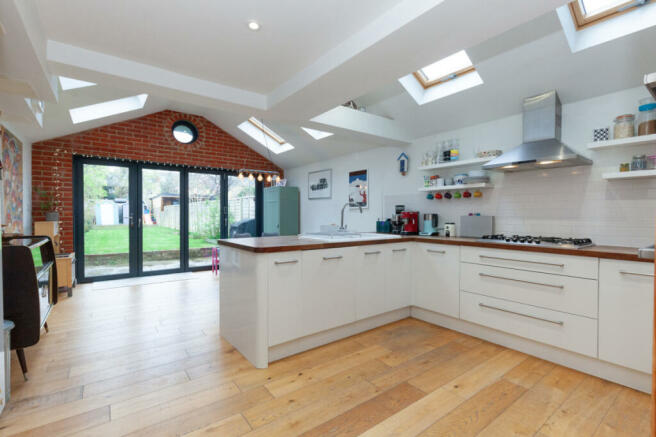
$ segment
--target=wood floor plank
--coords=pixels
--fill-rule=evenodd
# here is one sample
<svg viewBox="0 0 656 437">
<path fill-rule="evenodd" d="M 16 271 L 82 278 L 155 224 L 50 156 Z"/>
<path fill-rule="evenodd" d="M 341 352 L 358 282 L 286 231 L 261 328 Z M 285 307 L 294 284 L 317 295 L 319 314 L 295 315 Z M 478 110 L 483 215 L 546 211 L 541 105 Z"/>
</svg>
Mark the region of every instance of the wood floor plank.
<svg viewBox="0 0 656 437">
<path fill-rule="evenodd" d="M 109 422 L 110 418 L 109 407 L 103 407 L 92 410 L 60 420 L 49 422 L 48 424 L 32 428 L 22 432 L 14 433 L 0 426 L 0 431 L 3 435 L 19 437 L 51 437 L 66 436 L 77 431 L 83 430 Z"/>
<path fill-rule="evenodd" d="M 428 393 L 442 386 L 480 364 L 484 362 L 503 351 L 501 347 L 488 343 L 484 343 L 456 356 L 454 359 L 445 362 L 433 367 L 417 376 L 410 379 L 408 382 L 427 393 Z"/>
<path fill-rule="evenodd" d="M 547 361 L 534 357 L 529 356 L 529 357 L 503 375 L 503 378 L 515 384 L 520 385 L 527 389 L 531 388 L 546 375 L 554 369 L 556 365 Z"/>
<path fill-rule="evenodd" d="M 528 358 L 525 354 L 510 349 L 502 352 L 479 365 L 450 382 L 445 388 L 446 389 L 463 398 L 467 399 L 479 392 L 483 388 L 493 383 L 499 379 L 510 370 L 524 361 Z"/>
<path fill-rule="evenodd" d="M 204 408 L 218 403 L 232 405 L 225 409 L 224 416 L 210 420 L 194 428 L 183 430 L 187 432 L 205 426 L 219 419 L 230 416 L 238 412 L 237 407 L 243 408 L 251 403 L 244 400 L 252 399 L 259 401 L 270 397 L 265 390 L 254 390 L 248 393 L 240 393 L 232 382 L 230 386 L 210 389 L 180 398 L 143 410 L 122 417 L 102 425 L 74 434 L 74 436 L 99 437 L 109 436 L 138 435 L 158 436 L 172 432 L 171 419 L 193 413 Z M 184 420 L 180 419 L 175 422 L 175 426 L 182 426 Z M 178 428 L 176 435 L 182 433 Z M 168 422 L 168 426 L 163 425 Z"/>
<path fill-rule="evenodd" d="M 461 437 L 475 436 L 502 412 L 525 392 L 524 388 L 506 380 L 502 379 L 483 389 L 457 407 L 444 417 L 418 435 L 423 436 L 440 436 L 449 435 Z"/>
<path fill-rule="evenodd" d="M 212 436 L 219 437 L 217 436 L 226 437 L 238 437 L 250 431 L 251 429 L 247 422 L 241 414 L 236 414 L 200 429 L 183 435 L 186 437 L 208 437 Z"/>
<path fill-rule="evenodd" d="M 358 366 L 288 394 L 257 405 L 242 413 L 253 428 L 258 428 L 286 415 L 303 408 L 311 404 L 334 396 L 338 393 L 351 387 L 356 381 L 368 379 L 389 369 L 385 364 L 377 360 L 373 360 L 360 366 Z"/>
<path fill-rule="evenodd" d="M 421 399 L 386 419 L 363 433 L 361 437 L 375 437 L 384 436 L 407 437 L 414 437 L 461 404 L 465 400 L 442 388 L 438 388 Z"/>
<path fill-rule="evenodd" d="M 353 437 L 358 435 L 420 399 L 425 395 L 422 391 L 406 383 L 401 383 L 371 399 L 302 434 L 303 437 L 321 437 L 325 436 L 340 437 Z"/>
<path fill-rule="evenodd" d="M 393 368 L 370 381 L 379 388 L 388 388 L 414 377 L 442 363 L 453 359 L 460 354 L 465 352 L 469 349 L 461 343 L 455 342 L 450 342 L 440 347 L 438 347 L 424 354 L 409 360 L 402 364 Z"/>
<path fill-rule="evenodd" d="M 255 387 L 266 384 L 278 378 L 283 378 L 297 373 L 300 369 L 314 366 L 327 361 L 336 359 L 366 348 L 359 343 L 351 339 L 346 339 L 296 355 L 288 357 L 274 363 L 270 363 L 268 368 L 264 369 L 254 369 L 248 372 L 244 372 L 235 378 L 235 381 L 241 390 L 248 390 Z"/>
<path fill-rule="evenodd" d="M 278 379 L 264 385 L 276 398 L 297 390 L 308 385 L 339 373 L 343 371 L 386 355 L 390 351 L 378 345 L 374 345 L 345 356 L 334 359 L 307 369 L 302 369 L 297 373 Z"/>
<path fill-rule="evenodd" d="M 572 393 L 584 379 L 585 375 L 579 372 L 555 365 L 554 369 L 532 387 L 520 398 L 496 418 L 491 424 L 481 431 L 478 437 L 490 437 L 533 436 L 546 421 L 556 410 Z M 519 381 L 526 382 L 526 378 L 519 377 Z"/>
<path fill-rule="evenodd" d="M 572 394 L 545 423 L 535 435 L 541 437 L 570 435 L 583 436 L 592 436 L 615 400 L 621 389 L 619 385 L 593 377 L 586 376 Z"/>
<path fill-rule="evenodd" d="M 357 381 L 348 388 L 320 402 L 313 403 L 302 409 L 295 411 L 252 431 L 245 435 L 249 437 L 283 437 L 299 435 L 333 418 L 378 395 L 381 391 L 368 382 L 364 381 Z"/>
<path fill-rule="evenodd" d="M 158 406 L 177 399 L 183 398 L 187 401 L 191 401 L 194 395 L 212 390 L 212 396 L 229 397 L 239 393 L 239 388 L 232 382 L 225 382 L 225 379 L 218 374 L 216 378 L 205 378 L 193 381 L 186 382 L 160 390 L 154 391 L 147 394 L 112 404 L 111 409 L 112 420 L 116 420 L 122 417 L 131 415 L 137 412 Z"/>
<path fill-rule="evenodd" d="M 247 391 L 232 397 L 221 400 L 178 416 L 170 416 L 164 420 L 152 425 L 127 434 L 131 437 L 172 437 L 181 435 L 204 428 L 236 414 L 242 411 L 246 410 L 259 403 L 265 402 L 271 399 L 271 395 L 263 386 Z"/>
<path fill-rule="evenodd" d="M 650 395 L 639 392 L 629 388 L 622 388 L 615 401 L 597 429 L 594 435 L 596 437 L 600 437 L 623 436 L 627 437 L 638 436 L 648 436 L 650 433 Z"/>
</svg>

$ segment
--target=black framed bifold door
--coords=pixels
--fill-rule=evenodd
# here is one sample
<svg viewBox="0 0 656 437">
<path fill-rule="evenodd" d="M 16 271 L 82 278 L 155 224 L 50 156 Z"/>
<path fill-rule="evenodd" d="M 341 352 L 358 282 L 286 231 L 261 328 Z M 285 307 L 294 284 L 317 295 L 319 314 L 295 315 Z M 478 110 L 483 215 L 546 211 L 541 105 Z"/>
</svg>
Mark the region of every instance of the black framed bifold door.
<svg viewBox="0 0 656 437">
<path fill-rule="evenodd" d="M 261 195 L 261 184 L 251 180 L 238 178 L 230 171 L 192 169 L 184 167 L 150 164 L 94 158 L 74 157 L 74 226 L 78 281 L 83 282 L 208 269 L 211 265 L 212 250 L 217 244 L 218 238 L 240 235 L 261 235 L 261 205 L 257 201 Z"/>
<path fill-rule="evenodd" d="M 74 161 L 74 216 L 75 246 L 77 258 L 77 279 L 82 282 L 94 279 L 114 279 L 135 276 L 138 271 L 136 255 L 138 245 L 136 219 L 134 208 L 138 194 L 137 189 L 137 170 L 134 164 L 96 159 L 76 159 Z"/>
</svg>

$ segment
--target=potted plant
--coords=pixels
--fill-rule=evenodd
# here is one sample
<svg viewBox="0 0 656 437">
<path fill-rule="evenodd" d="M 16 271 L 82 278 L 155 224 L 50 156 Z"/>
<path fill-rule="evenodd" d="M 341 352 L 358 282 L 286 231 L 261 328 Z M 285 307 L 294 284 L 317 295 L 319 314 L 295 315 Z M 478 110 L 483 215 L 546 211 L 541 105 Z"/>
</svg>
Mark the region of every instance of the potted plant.
<svg viewBox="0 0 656 437">
<path fill-rule="evenodd" d="M 59 221 L 59 214 L 55 208 L 55 201 L 54 196 L 51 192 L 47 191 L 41 186 L 34 189 L 39 203 L 40 209 L 45 215 L 46 221 Z"/>
</svg>

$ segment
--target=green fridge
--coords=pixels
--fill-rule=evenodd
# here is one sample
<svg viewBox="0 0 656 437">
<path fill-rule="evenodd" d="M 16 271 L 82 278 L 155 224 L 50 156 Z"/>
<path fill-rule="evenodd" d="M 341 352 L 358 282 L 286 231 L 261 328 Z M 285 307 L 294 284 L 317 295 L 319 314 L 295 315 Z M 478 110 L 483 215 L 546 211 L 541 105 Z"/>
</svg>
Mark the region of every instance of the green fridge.
<svg viewBox="0 0 656 437">
<path fill-rule="evenodd" d="M 299 231 L 299 190 L 297 187 L 270 187 L 264 188 L 263 205 L 263 229 L 264 235 L 297 235 Z"/>
</svg>

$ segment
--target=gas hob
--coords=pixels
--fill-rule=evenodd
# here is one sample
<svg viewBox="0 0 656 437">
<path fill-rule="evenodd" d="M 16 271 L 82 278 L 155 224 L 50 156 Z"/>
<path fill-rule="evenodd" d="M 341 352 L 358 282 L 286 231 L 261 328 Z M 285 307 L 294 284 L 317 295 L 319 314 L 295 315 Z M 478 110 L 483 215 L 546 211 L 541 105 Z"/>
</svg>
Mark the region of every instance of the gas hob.
<svg viewBox="0 0 656 437">
<path fill-rule="evenodd" d="M 522 236 L 518 235 L 508 236 L 501 234 L 496 234 L 492 235 L 485 235 L 477 241 L 485 242 L 489 242 L 514 245 L 552 247 L 571 249 L 577 249 L 586 247 L 595 246 L 590 238 L 566 238 L 554 237 L 532 236 Z"/>
</svg>

